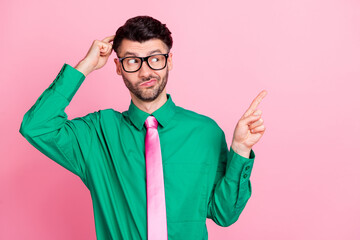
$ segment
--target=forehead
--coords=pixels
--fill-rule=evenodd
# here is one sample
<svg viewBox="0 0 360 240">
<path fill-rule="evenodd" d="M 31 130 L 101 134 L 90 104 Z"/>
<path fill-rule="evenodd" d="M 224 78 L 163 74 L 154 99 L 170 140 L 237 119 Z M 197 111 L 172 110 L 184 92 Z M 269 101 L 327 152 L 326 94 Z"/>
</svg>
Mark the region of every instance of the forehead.
<svg viewBox="0 0 360 240">
<path fill-rule="evenodd" d="M 141 43 L 136 41 L 134 41 L 127 39 L 123 39 L 119 47 L 119 56 L 123 56 L 125 53 L 129 52 L 134 53 L 138 56 L 146 56 L 151 52 L 158 49 L 163 53 L 166 53 L 167 49 L 166 45 L 162 40 L 158 39 L 152 39 L 145 41 Z"/>
</svg>

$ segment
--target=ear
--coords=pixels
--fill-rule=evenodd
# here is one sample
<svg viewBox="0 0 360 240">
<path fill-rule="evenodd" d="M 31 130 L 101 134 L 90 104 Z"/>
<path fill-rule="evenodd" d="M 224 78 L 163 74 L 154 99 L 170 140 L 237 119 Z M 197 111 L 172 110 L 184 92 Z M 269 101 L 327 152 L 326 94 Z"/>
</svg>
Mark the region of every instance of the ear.
<svg viewBox="0 0 360 240">
<path fill-rule="evenodd" d="M 118 58 L 114 58 L 114 60 L 116 67 L 116 71 L 118 75 L 122 75 L 122 69 L 120 61 L 119 62 Z"/>
<path fill-rule="evenodd" d="M 172 59 L 172 55 L 174 54 L 170 53 L 169 54 L 167 61 L 169 71 L 172 70 L 173 66 Z"/>
</svg>

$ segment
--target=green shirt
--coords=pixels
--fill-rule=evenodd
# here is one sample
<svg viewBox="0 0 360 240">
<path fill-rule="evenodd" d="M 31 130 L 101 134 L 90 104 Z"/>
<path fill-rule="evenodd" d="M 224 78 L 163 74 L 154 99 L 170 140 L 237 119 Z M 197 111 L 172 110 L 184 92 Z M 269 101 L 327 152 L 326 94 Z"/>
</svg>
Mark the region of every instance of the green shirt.
<svg viewBox="0 0 360 240">
<path fill-rule="evenodd" d="M 97 239 L 147 239 L 145 141 L 146 128 L 144 123 L 149 114 L 139 109 L 131 100 L 129 109 L 121 113 L 112 109 L 101 110 L 69 120 L 64 110 L 68 105 L 85 78 L 84 74 L 65 63 L 56 78 L 25 114 L 19 132 L 36 148 L 51 159 L 78 176 L 90 191 L 93 205 Z M 251 195 L 251 184 L 249 179 L 253 166 L 255 155 L 252 149 L 249 158 L 243 157 L 227 147 L 224 133 L 215 121 L 208 117 L 175 105 L 170 94 L 167 94 L 167 102 L 151 114 L 159 121 L 158 129 L 161 145 L 165 190 L 168 233 L 168 240 L 195 240 L 208 239 L 206 224 L 206 218 L 210 218 L 219 226 L 228 226 L 236 222 Z"/>
</svg>

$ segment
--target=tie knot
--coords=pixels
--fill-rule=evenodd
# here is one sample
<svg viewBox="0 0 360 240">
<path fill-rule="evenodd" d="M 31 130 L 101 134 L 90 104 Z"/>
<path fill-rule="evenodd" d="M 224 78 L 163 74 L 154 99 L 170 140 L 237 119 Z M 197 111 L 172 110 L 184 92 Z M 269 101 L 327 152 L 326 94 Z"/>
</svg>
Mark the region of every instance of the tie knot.
<svg viewBox="0 0 360 240">
<path fill-rule="evenodd" d="M 158 124 L 158 123 L 155 117 L 153 116 L 148 116 L 148 117 L 145 122 L 145 125 L 147 129 L 150 128 L 156 128 L 157 130 Z"/>
</svg>

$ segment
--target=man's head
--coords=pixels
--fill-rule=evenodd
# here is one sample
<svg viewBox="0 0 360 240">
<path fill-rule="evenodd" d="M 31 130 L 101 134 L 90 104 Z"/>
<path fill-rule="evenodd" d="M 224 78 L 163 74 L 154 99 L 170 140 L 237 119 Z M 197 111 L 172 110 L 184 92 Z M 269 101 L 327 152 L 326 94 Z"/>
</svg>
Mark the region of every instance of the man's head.
<svg viewBox="0 0 360 240">
<path fill-rule="evenodd" d="M 136 96 L 139 100 L 147 102 L 153 101 L 162 93 L 167 83 L 168 75 L 168 71 L 172 69 L 172 53 L 169 52 L 173 43 L 171 33 L 166 25 L 151 17 L 147 16 L 139 16 L 130 19 L 122 26 L 117 30 L 113 43 L 113 49 L 119 58 L 130 57 L 146 57 L 151 55 L 162 54 L 149 59 L 150 67 L 146 61 L 143 61 L 140 69 L 134 68 L 130 66 L 141 62 L 141 59 L 131 58 L 127 58 L 120 61 L 118 58 L 114 59 L 117 73 L 122 76 L 125 84 L 131 93 Z M 147 86 L 141 83 L 156 79 L 155 84 Z M 163 55 L 169 53 L 168 55 Z"/>
</svg>

